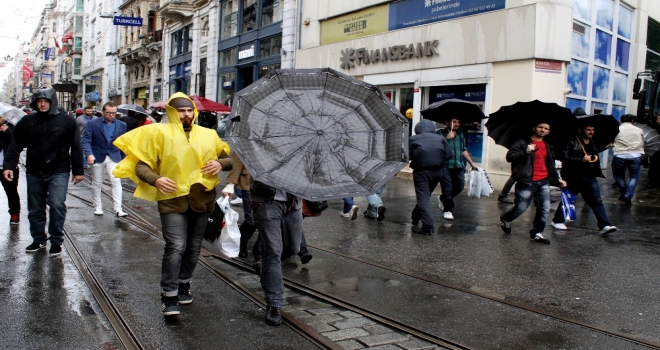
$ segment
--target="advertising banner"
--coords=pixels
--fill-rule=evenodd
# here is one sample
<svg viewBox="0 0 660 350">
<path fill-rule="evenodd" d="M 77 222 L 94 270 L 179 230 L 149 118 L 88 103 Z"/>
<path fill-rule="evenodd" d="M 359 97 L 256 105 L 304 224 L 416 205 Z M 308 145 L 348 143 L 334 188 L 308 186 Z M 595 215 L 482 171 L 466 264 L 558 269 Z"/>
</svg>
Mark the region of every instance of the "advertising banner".
<svg viewBox="0 0 660 350">
<path fill-rule="evenodd" d="M 22 69 L 23 77 L 23 86 L 27 86 L 30 80 L 33 76 L 33 71 L 25 65 L 24 64 Z"/>
<path fill-rule="evenodd" d="M 321 45 L 323 45 L 345 41 L 387 31 L 388 15 L 388 5 L 381 5 L 327 20 L 321 23 Z"/>
<path fill-rule="evenodd" d="M 403 0 L 395 2 L 389 4 L 389 24 L 388 29 L 393 30 L 415 26 L 457 18 L 497 10 L 504 9 L 506 0 Z"/>
<path fill-rule="evenodd" d="M 142 26 L 143 22 L 143 19 L 139 17 L 130 17 L 114 16 L 113 19 L 113 23 L 114 25 L 125 26 Z"/>
</svg>

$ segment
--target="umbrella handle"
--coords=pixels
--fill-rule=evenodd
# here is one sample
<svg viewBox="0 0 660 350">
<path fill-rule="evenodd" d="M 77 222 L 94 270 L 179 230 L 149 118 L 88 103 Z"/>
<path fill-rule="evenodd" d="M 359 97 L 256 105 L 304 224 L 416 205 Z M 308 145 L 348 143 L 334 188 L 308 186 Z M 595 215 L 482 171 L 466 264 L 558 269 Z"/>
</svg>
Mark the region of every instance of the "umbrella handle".
<svg viewBox="0 0 660 350">
<path fill-rule="evenodd" d="M 576 138 L 586 157 L 587 154 L 588 156 L 588 154 L 585 149 L 582 143 L 577 135 L 575 135 Z M 591 156 L 591 160 L 588 162 L 593 163 L 600 161 L 599 160 L 598 155 L 593 155 L 595 156 Z"/>
</svg>

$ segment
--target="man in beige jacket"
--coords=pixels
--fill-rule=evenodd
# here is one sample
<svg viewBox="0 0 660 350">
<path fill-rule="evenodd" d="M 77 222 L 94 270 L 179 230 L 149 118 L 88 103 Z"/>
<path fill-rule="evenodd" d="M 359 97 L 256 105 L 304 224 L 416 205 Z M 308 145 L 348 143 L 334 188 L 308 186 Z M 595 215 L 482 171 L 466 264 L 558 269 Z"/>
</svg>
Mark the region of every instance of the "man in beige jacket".
<svg viewBox="0 0 660 350">
<path fill-rule="evenodd" d="M 642 130 L 634 125 L 637 116 L 630 114 L 625 114 L 620 118 L 621 123 L 618 134 L 613 143 L 613 151 L 614 155 L 612 163 L 612 172 L 621 196 L 618 199 L 628 205 L 632 204 L 631 200 L 634 194 L 640 175 L 642 155 L 644 154 L 644 140 Z M 629 179 L 626 184 L 626 170 L 628 171 Z"/>
</svg>

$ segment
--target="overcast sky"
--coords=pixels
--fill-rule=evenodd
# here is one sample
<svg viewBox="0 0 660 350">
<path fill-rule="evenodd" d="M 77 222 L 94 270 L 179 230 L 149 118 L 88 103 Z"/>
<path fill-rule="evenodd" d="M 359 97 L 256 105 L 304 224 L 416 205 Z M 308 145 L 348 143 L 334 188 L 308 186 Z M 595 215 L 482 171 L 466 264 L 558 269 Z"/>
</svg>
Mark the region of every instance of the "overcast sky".
<svg viewBox="0 0 660 350">
<path fill-rule="evenodd" d="M 29 42 L 40 20 L 42 11 L 47 4 L 51 3 L 52 0 L 0 0 L 2 4 L 0 7 L 0 62 L 4 62 L 7 55 L 13 57 L 18 53 L 19 47 L 22 42 Z M 0 84 L 4 82 L 6 78 L 13 69 L 13 63 L 11 63 L 0 69 Z"/>
</svg>

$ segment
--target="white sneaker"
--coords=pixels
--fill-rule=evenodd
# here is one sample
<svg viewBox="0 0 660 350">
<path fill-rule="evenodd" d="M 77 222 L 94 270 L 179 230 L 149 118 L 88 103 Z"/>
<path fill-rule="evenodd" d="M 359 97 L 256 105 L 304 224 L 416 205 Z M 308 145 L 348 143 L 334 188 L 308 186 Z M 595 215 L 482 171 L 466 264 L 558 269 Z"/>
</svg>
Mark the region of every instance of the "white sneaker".
<svg viewBox="0 0 660 350">
<path fill-rule="evenodd" d="M 601 234 L 608 234 L 616 231 L 618 229 L 614 226 L 606 226 L 598 232 Z"/>
<path fill-rule="evenodd" d="M 242 198 L 239 197 L 235 199 L 230 201 L 230 204 L 233 205 L 241 205 L 243 203 Z"/>
<path fill-rule="evenodd" d="M 537 233 L 533 236 L 535 237 L 530 237 L 530 240 L 537 242 L 546 244 L 550 244 L 550 241 L 544 237 L 541 233 Z"/>
<path fill-rule="evenodd" d="M 357 217 L 359 207 L 355 205 L 353 205 L 349 212 L 347 217 L 350 218 L 351 221 L 356 219 Z"/>
<path fill-rule="evenodd" d="M 97 207 L 94 212 L 94 215 L 103 215 L 103 211 L 102 208 L 98 207 Z"/>
<path fill-rule="evenodd" d="M 551 224 L 555 229 L 560 230 L 567 230 L 567 226 L 563 223 L 557 223 L 551 222 Z"/>
<path fill-rule="evenodd" d="M 443 218 L 447 220 L 453 220 L 454 218 L 452 212 L 444 212 L 443 214 Z"/>
<path fill-rule="evenodd" d="M 116 212 L 117 217 L 125 217 L 129 215 L 121 210 L 119 210 L 117 211 Z"/>
</svg>

